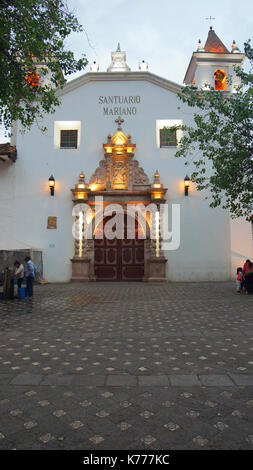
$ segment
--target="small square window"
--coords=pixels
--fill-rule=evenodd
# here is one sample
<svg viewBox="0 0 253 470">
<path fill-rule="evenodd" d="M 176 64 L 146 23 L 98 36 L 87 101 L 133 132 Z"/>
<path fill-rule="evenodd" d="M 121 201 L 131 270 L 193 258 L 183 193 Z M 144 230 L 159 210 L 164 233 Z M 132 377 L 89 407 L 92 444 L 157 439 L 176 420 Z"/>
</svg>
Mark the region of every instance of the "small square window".
<svg viewBox="0 0 253 470">
<path fill-rule="evenodd" d="M 171 131 L 170 129 L 160 129 L 160 148 L 167 147 L 176 147 L 177 145 L 177 141 L 176 130 Z"/>
<path fill-rule="evenodd" d="M 72 148 L 77 149 L 78 133 L 78 131 L 76 130 L 61 130 L 61 134 L 60 147 L 63 148 Z"/>
</svg>

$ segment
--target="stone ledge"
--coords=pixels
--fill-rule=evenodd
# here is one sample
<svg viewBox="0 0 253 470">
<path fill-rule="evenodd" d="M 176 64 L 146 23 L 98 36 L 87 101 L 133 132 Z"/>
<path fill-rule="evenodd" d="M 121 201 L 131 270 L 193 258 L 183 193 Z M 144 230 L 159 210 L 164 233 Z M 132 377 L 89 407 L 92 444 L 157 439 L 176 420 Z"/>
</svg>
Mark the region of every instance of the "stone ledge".
<svg viewBox="0 0 253 470">
<path fill-rule="evenodd" d="M 166 388 L 177 387 L 227 387 L 253 386 L 253 375 L 239 374 L 211 374 L 207 375 L 199 374 L 179 374 L 157 375 L 134 375 L 124 374 L 98 375 L 68 374 L 64 375 L 52 374 L 37 374 L 23 373 L 15 376 L 12 374 L 0 374 L 0 384 L 5 385 L 62 386 L 68 385 L 90 387 L 88 386 L 99 387 L 168 387 Z"/>
<path fill-rule="evenodd" d="M 162 375 L 156 376 L 138 376 L 138 380 L 139 386 L 169 386 L 169 383 L 168 376 Z"/>
<path fill-rule="evenodd" d="M 235 374 L 229 374 L 231 378 L 235 383 L 236 385 L 241 386 L 253 386 L 253 375 Z"/>
<path fill-rule="evenodd" d="M 171 374 L 173 375 L 169 375 L 169 380 L 172 386 L 200 386 L 202 385 L 197 375 L 189 374 Z"/>
<path fill-rule="evenodd" d="M 106 386 L 137 386 L 137 378 L 136 376 L 126 375 L 108 375 L 105 382 Z"/>
<path fill-rule="evenodd" d="M 43 379 L 44 376 L 39 374 L 22 373 L 24 374 L 19 374 L 14 377 L 11 381 L 10 384 L 13 385 L 39 385 Z"/>
<path fill-rule="evenodd" d="M 225 386 L 223 387 L 230 386 L 235 386 L 235 385 L 229 377 L 228 375 L 222 374 L 211 374 L 209 375 L 199 375 L 199 378 L 202 385 L 207 386 Z"/>
</svg>

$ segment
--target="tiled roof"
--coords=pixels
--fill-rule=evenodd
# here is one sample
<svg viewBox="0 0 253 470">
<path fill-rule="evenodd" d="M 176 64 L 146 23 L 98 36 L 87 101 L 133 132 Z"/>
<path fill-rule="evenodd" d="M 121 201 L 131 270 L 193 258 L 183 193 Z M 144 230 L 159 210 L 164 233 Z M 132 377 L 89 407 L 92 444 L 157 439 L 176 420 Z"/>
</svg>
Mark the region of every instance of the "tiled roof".
<svg viewBox="0 0 253 470">
<path fill-rule="evenodd" d="M 222 42 L 218 37 L 215 32 L 211 27 L 209 31 L 207 40 L 205 44 L 204 48 L 206 52 L 223 53 L 229 54 L 228 53 L 230 52 L 228 50 Z"/>
<path fill-rule="evenodd" d="M 13 161 L 16 161 L 17 157 L 17 151 L 16 146 L 11 146 L 10 143 L 3 143 L 5 144 L 0 144 L 0 160 L 6 161 L 6 158 L 3 158 L 5 156 L 6 156 Z M 2 158 L 1 157 L 2 155 Z"/>
</svg>

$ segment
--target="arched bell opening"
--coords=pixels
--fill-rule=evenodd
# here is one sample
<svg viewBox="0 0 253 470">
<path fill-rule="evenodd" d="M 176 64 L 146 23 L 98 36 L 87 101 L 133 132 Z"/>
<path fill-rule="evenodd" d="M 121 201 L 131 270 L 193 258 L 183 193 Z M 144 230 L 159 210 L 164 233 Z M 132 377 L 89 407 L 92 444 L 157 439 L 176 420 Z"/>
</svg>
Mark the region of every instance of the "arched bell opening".
<svg viewBox="0 0 253 470">
<path fill-rule="evenodd" d="M 217 69 L 214 74 L 215 89 L 218 90 L 226 90 L 227 88 L 227 82 L 226 73 L 225 71 L 221 69 Z"/>
</svg>

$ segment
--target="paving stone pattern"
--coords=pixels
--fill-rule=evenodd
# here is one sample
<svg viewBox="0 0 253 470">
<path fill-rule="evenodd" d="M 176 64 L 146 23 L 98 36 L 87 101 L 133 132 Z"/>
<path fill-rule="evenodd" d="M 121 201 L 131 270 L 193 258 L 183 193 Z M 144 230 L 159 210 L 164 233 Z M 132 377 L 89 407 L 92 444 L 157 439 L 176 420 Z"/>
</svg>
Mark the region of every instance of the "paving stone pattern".
<svg viewBox="0 0 253 470">
<path fill-rule="evenodd" d="M 135 283 L 73 283 L 36 286 L 34 299 L 0 301 L 0 449 L 169 449 L 253 449 L 253 296 L 237 295 L 233 283 L 179 283 L 157 284 Z"/>
</svg>

